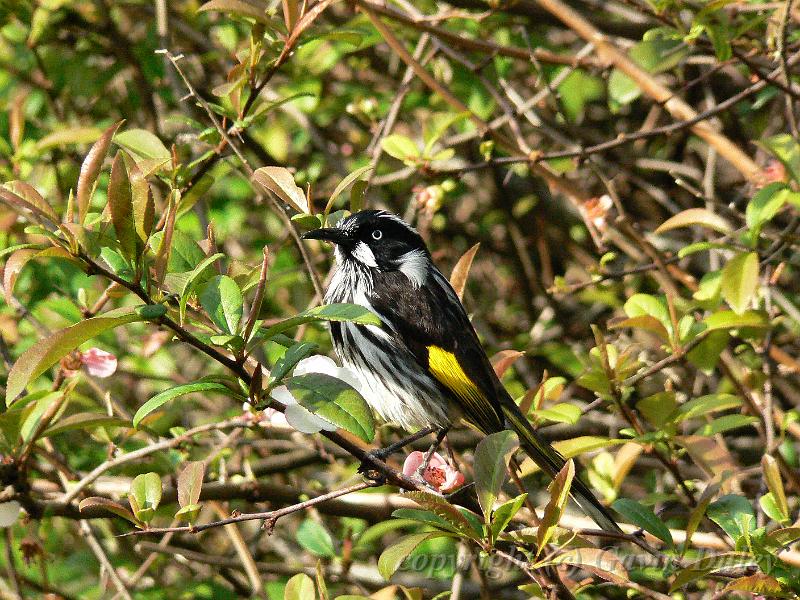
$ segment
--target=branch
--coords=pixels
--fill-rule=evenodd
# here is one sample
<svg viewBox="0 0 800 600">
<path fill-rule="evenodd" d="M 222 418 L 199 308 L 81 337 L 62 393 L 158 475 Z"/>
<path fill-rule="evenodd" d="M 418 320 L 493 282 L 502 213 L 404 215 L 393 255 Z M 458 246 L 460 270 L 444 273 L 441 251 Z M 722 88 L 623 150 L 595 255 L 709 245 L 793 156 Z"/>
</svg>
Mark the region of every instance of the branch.
<svg viewBox="0 0 800 600">
<path fill-rule="evenodd" d="M 184 532 L 195 534 L 210 529 L 246 521 L 257 520 L 264 520 L 263 528 L 271 535 L 277 521 L 281 517 L 292 513 L 301 511 L 326 501 L 369 488 L 376 487 L 378 483 L 366 481 L 338 490 L 333 491 L 299 503 L 277 510 L 255 513 L 240 514 L 224 519 L 200 525 L 193 525 L 176 527 L 156 528 L 141 530 L 136 530 L 123 534 L 118 537 Z"/>
</svg>

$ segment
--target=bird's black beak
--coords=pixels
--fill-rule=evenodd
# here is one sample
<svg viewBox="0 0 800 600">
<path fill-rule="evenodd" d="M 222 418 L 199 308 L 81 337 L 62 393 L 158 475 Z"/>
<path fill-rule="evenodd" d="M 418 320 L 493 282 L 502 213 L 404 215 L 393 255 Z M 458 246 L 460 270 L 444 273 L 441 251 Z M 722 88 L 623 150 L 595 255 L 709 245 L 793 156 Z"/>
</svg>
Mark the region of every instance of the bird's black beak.
<svg viewBox="0 0 800 600">
<path fill-rule="evenodd" d="M 327 241 L 336 244 L 340 244 L 348 241 L 350 239 L 345 232 L 338 228 L 319 228 L 321 229 L 314 230 L 304 233 L 301 237 L 304 239 L 313 239 Z"/>
</svg>

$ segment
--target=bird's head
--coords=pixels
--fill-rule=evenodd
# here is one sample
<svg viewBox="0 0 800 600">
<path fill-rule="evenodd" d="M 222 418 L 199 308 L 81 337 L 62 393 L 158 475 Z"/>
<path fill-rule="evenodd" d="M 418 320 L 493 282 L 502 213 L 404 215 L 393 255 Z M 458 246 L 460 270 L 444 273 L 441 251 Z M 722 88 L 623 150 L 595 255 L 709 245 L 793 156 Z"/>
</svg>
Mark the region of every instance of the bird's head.
<svg viewBox="0 0 800 600">
<path fill-rule="evenodd" d="M 345 264 L 354 260 L 359 266 L 385 271 L 402 271 L 416 286 L 424 283 L 430 263 L 430 254 L 423 240 L 417 231 L 394 214 L 380 210 L 362 210 L 341 220 L 336 227 L 313 230 L 303 235 L 303 239 L 315 239 L 327 241 L 336 245 L 336 255 L 339 262 Z"/>
</svg>

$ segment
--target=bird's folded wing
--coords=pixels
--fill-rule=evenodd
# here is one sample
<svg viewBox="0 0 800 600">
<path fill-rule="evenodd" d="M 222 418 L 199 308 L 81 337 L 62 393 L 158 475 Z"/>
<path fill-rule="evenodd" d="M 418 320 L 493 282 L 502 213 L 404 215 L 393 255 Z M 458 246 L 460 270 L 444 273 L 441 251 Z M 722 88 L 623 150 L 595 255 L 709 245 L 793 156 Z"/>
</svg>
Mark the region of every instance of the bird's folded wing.
<svg viewBox="0 0 800 600">
<path fill-rule="evenodd" d="M 484 352 L 460 301 L 444 276 L 434 268 L 430 274 L 425 286 L 412 290 L 402 274 L 396 274 L 401 279 L 395 283 L 390 274 L 380 287 L 384 292 L 372 300 L 376 312 L 388 319 L 387 325 L 401 344 L 410 351 L 420 366 L 430 374 L 458 403 L 466 419 L 486 434 L 503 429 L 503 417 L 500 409 L 501 395 L 506 394 Z"/>
</svg>

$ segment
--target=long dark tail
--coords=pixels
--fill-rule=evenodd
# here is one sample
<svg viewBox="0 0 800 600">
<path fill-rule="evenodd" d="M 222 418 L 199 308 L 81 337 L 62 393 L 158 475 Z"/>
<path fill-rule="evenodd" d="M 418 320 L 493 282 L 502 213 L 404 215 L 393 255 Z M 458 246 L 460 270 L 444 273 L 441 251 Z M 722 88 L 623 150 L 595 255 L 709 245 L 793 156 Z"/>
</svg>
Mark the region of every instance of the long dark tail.
<svg viewBox="0 0 800 600">
<path fill-rule="evenodd" d="M 512 400 L 511 403 L 503 403 L 502 410 L 509 427 L 515 431 L 519 437 L 520 443 L 531 459 L 551 477 L 555 477 L 567 461 L 546 441 L 542 439 Z M 603 530 L 616 533 L 623 533 L 614 519 L 584 483 L 576 477 L 572 480 L 571 495 L 586 514 L 592 518 Z"/>
</svg>

